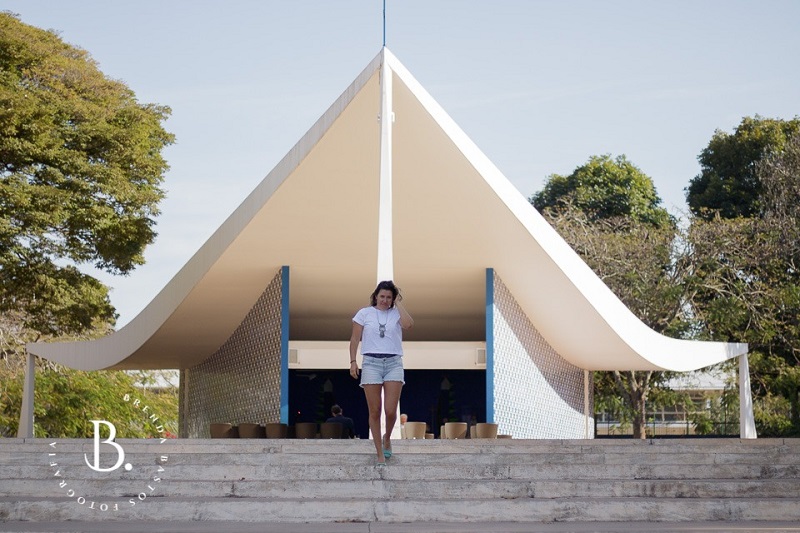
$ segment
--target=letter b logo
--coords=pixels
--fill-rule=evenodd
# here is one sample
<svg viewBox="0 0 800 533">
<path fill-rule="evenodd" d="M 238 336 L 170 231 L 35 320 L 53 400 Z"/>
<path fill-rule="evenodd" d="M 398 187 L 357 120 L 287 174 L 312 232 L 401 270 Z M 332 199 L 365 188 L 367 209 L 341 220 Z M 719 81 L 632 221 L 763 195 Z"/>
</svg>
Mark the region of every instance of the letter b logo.
<svg viewBox="0 0 800 533">
<path fill-rule="evenodd" d="M 90 463 L 88 457 L 84 453 L 84 458 L 87 465 L 93 470 L 99 472 L 110 472 L 115 470 L 121 466 L 125 458 L 125 453 L 123 448 L 117 443 L 113 441 L 116 436 L 116 429 L 113 423 L 103 420 L 91 420 L 94 426 L 94 466 Z M 113 467 L 109 468 L 100 468 L 100 425 L 103 424 L 109 427 L 109 437 L 101 442 L 112 446 L 117 450 L 118 458 Z"/>
</svg>

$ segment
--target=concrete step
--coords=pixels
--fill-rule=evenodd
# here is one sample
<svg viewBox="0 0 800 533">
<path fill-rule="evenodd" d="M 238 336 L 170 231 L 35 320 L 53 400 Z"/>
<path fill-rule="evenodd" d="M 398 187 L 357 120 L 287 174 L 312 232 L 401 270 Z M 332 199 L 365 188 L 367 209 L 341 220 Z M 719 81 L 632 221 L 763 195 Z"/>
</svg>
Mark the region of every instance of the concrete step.
<svg viewBox="0 0 800 533">
<path fill-rule="evenodd" d="M 201 482 L 171 479 L 164 481 L 159 489 L 159 496 L 208 497 L 256 497 L 280 499 L 324 499 L 333 494 L 340 498 L 367 498 L 376 497 L 398 499 L 443 498 L 587 498 L 597 494 L 613 497 L 698 498 L 752 497 L 757 498 L 800 498 L 800 483 L 794 479 L 739 480 L 619 480 L 613 479 L 581 480 L 541 480 L 426 480 L 423 484 L 416 480 L 373 480 L 355 484 L 350 480 L 217 481 L 213 480 Z M 0 482 L 0 497 L 37 497 L 58 492 L 58 482 L 52 479 L 27 479 Z M 79 484 L 81 495 L 97 499 L 101 496 L 126 497 L 137 496 L 140 486 L 132 484 L 130 480 L 81 480 Z"/>
<path fill-rule="evenodd" d="M 800 505 L 791 499 L 713 498 L 678 499 L 601 497 L 541 499 L 532 498 L 500 499 L 427 499 L 387 500 L 374 498 L 369 500 L 277 500 L 269 498 L 193 498 L 154 498 L 132 505 L 123 499 L 105 499 L 105 503 L 111 507 L 104 511 L 99 509 L 99 503 L 88 501 L 82 504 L 66 499 L 17 499 L 12 502 L 0 497 L 0 521 L 134 520 L 209 521 L 276 522 L 479 522 L 563 522 L 646 521 L 657 522 L 704 521 L 800 521 Z M 118 510 L 113 509 L 114 504 L 120 505 Z"/>
<path fill-rule="evenodd" d="M 665 441 L 668 445 L 655 441 L 630 441 L 626 444 L 601 445 L 591 441 L 467 440 L 461 441 L 426 440 L 420 441 L 396 441 L 393 446 L 398 455 L 414 455 L 416 461 L 448 462 L 446 456 L 457 462 L 468 456 L 470 461 L 519 463 L 543 463 L 564 462 L 568 463 L 645 464 L 706 464 L 745 463 L 797 464 L 800 460 L 800 439 L 769 439 L 749 441 L 725 439 L 716 445 L 713 439 L 701 440 L 702 445 L 674 440 Z M 116 441 L 125 449 L 126 455 L 150 455 L 165 454 L 177 456 L 175 460 L 195 463 L 214 462 L 222 455 L 227 455 L 226 464 L 256 464 L 272 458 L 282 462 L 293 460 L 298 462 L 324 460 L 338 457 L 347 462 L 348 457 L 375 454 L 372 442 L 363 440 L 243 440 L 234 439 L 204 440 L 168 440 L 161 444 L 156 440 L 121 440 Z M 0 439 L 0 465 L 26 462 L 40 454 L 73 455 L 76 463 L 81 463 L 83 454 L 93 454 L 93 441 L 72 439 L 52 442 L 54 446 L 43 439 L 34 439 L 28 443 L 17 442 L 23 439 Z M 106 444 L 102 450 L 110 449 Z"/>
<path fill-rule="evenodd" d="M 405 447 L 409 450 L 420 449 L 432 452 L 451 453 L 457 451 L 463 453 L 497 453 L 546 454 L 555 452 L 568 453 L 626 453 L 681 454 L 694 452 L 709 453 L 733 453 L 742 454 L 787 453 L 800 454 L 800 439 L 762 439 L 744 440 L 736 438 L 715 439 L 664 439 L 646 440 L 616 439 L 560 440 L 486 439 L 393 441 L 395 445 Z M 373 442 L 366 440 L 278 439 L 141 439 L 116 439 L 120 444 L 134 452 L 162 448 L 174 452 L 215 454 L 225 450 L 234 450 L 246 453 L 263 452 L 278 449 L 288 452 L 316 454 L 329 450 L 358 453 L 360 446 L 371 446 Z M 38 452 L 50 450 L 54 441 L 59 450 L 91 452 L 93 445 L 92 439 L 29 439 L 5 438 L 0 440 L 0 452 Z"/>
<path fill-rule="evenodd" d="M 342 479 L 357 481 L 368 481 L 380 478 L 423 481 L 472 479 L 477 480 L 594 480 L 617 479 L 646 480 L 735 480 L 800 479 L 800 465 L 711 465 L 700 467 L 692 465 L 630 465 L 516 464 L 474 465 L 470 464 L 418 465 L 394 457 L 385 472 L 377 472 L 372 459 L 345 465 L 327 464 L 211 465 L 163 465 L 162 479 L 203 482 L 212 481 L 280 481 L 288 479 L 318 481 L 334 481 Z M 111 480 L 125 481 L 144 480 L 153 475 L 158 465 L 138 463 L 132 471 L 127 472 L 122 469 L 109 473 L 91 471 L 84 465 L 62 467 L 14 465 L 3 467 L 4 480 L 53 479 L 58 469 L 60 479 Z"/>
<path fill-rule="evenodd" d="M 395 453 L 386 467 L 376 468 L 374 447 L 370 441 L 233 439 L 203 440 L 118 440 L 132 469 L 101 473 L 87 468 L 84 455 L 93 456 L 93 441 L 82 439 L 0 439 L 0 521 L 121 520 L 203 520 L 257 522 L 392 522 L 417 521 L 482 522 L 627 521 L 800 520 L 800 439 L 712 439 L 644 441 L 581 440 L 577 441 L 488 440 L 440 441 L 398 441 L 393 444 Z M 113 462 L 115 454 L 109 447 L 101 449 Z"/>
<path fill-rule="evenodd" d="M 736 464 L 750 464 L 795 465 L 800 463 L 800 454 L 772 452 L 768 454 L 744 453 L 704 453 L 696 452 L 680 454 L 670 453 L 604 453 L 591 452 L 575 453 L 560 451 L 545 453 L 534 451 L 527 453 L 508 453 L 501 450 L 481 451 L 465 451 L 458 449 L 443 451 L 422 447 L 408 447 L 397 444 L 394 449 L 397 459 L 404 458 L 421 465 L 459 464 L 467 461 L 473 464 L 535 464 L 676 465 L 714 466 Z M 369 460 L 375 453 L 374 448 L 370 445 L 354 447 L 346 450 L 328 449 L 313 452 L 295 452 L 284 449 L 273 449 L 255 452 L 232 449 L 221 450 L 217 453 L 201 453 L 173 450 L 163 447 L 145 451 L 125 449 L 126 458 L 148 458 L 168 454 L 171 464 L 211 465 L 218 463 L 220 455 L 231 455 L 224 463 L 233 465 L 282 464 L 322 464 L 331 463 L 342 464 L 358 460 Z M 84 455 L 93 456 L 93 450 L 73 450 L 57 449 L 54 456 L 46 451 L 3 453 L 0 444 L 0 465 L 49 463 L 49 457 L 57 457 L 62 465 L 84 465 Z M 115 454 L 111 448 L 101 447 L 101 454 Z"/>
</svg>

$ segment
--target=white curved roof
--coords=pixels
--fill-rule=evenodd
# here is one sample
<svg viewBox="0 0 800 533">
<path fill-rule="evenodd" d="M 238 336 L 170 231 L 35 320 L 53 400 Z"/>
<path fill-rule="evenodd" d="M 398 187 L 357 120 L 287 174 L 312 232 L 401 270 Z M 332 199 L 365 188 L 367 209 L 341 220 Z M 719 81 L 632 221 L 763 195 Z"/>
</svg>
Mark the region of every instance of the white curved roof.
<svg viewBox="0 0 800 533">
<path fill-rule="evenodd" d="M 378 187 L 380 149 L 380 65 L 385 60 L 393 73 L 393 238 L 394 274 L 416 323 L 407 341 L 481 341 L 485 335 L 485 268 L 493 267 L 542 336 L 569 362 L 587 370 L 696 370 L 748 352 L 746 344 L 676 340 L 657 334 L 635 317 L 485 156 L 390 52 L 384 48 L 318 121 L 154 299 L 135 319 L 113 335 L 90 342 L 28 344 L 28 352 L 79 369 L 124 368 L 185 368 L 198 364 L 215 352 L 233 332 L 282 265 L 290 265 L 290 339 L 295 340 L 348 340 L 352 316 L 374 289 L 377 258 Z"/>
</svg>

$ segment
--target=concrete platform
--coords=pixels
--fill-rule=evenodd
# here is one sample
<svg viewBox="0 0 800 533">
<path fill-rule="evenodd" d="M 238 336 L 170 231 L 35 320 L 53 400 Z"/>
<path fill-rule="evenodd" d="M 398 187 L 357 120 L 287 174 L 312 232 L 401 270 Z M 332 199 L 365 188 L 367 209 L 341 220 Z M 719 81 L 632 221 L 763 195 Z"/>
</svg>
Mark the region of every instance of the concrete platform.
<svg viewBox="0 0 800 533">
<path fill-rule="evenodd" d="M 685 533 L 693 532 L 710 533 L 734 532 L 739 533 L 781 533 L 800 532 L 800 522 L 677 522 L 664 523 L 642 522 L 544 523 L 526 522 L 457 522 L 357 523 L 286 523 L 278 524 L 231 522 L 172 522 L 137 521 L 125 522 L 115 521 L 111 522 L 12 522 L 0 523 L 0 533 L 216 533 L 230 532 L 243 533 L 485 533 L 521 533 L 525 532 L 550 533 Z"/>
</svg>

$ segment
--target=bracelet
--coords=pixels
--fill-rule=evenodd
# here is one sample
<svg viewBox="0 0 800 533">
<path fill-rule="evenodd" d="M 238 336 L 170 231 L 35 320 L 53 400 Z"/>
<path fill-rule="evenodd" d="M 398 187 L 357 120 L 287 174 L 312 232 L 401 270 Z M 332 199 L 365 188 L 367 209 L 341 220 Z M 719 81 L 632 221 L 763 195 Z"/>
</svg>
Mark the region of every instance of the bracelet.
<svg viewBox="0 0 800 533">
<path fill-rule="evenodd" d="M 356 363 L 356 360 L 351 360 L 350 363 L 353 364 L 351 363 Z"/>
</svg>

